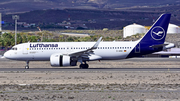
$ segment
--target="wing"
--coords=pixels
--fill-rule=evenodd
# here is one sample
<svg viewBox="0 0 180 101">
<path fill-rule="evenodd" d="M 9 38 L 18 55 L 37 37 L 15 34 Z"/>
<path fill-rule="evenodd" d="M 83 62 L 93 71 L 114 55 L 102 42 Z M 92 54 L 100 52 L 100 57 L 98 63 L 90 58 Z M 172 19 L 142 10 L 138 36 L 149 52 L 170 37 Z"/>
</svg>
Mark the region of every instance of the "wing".
<svg viewBox="0 0 180 101">
<path fill-rule="evenodd" d="M 69 53 L 66 55 L 72 56 L 76 56 L 77 58 L 80 57 L 84 57 L 85 58 L 86 57 L 87 59 L 89 55 L 92 54 L 93 54 L 93 50 L 96 49 L 97 49 L 98 46 L 101 41 L 102 37 L 100 37 L 96 43 L 90 48 L 86 50 L 75 52 Z"/>
</svg>

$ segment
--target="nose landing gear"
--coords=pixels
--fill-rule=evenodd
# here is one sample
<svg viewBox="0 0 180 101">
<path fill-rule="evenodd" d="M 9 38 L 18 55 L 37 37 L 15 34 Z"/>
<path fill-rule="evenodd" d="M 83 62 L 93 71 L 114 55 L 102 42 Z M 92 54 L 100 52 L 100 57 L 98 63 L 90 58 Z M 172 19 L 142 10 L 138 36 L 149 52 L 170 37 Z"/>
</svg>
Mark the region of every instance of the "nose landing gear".
<svg viewBox="0 0 180 101">
<path fill-rule="evenodd" d="M 26 64 L 25 69 L 29 69 L 29 61 L 26 61 Z"/>
</svg>

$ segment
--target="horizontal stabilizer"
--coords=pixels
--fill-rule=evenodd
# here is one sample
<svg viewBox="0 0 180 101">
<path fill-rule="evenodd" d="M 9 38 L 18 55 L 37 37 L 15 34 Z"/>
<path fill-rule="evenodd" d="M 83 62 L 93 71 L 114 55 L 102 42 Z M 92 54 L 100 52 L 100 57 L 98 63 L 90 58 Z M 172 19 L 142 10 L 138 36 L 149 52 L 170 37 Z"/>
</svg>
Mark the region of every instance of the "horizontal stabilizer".
<svg viewBox="0 0 180 101">
<path fill-rule="evenodd" d="M 154 48 L 158 48 L 163 47 L 169 44 L 162 44 L 158 45 L 153 45 L 148 47 Z"/>
<path fill-rule="evenodd" d="M 165 42 L 165 44 L 153 45 L 149 47 L 154 48 L 162 48 L 163 46 L 163 50 L 171 48 L 174 48 L 176 46 L 172 43 Z"/>
</svg>

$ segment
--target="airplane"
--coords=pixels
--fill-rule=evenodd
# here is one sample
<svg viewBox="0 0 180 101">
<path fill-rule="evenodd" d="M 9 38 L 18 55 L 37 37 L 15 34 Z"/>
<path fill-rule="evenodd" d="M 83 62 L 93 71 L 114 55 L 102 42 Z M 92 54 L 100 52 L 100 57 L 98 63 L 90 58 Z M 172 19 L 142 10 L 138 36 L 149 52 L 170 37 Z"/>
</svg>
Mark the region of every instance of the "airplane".
<svg viewBox="0 0 180 101">
<path fill-rule="evenodd" d="M 157 52 L 174 47 L 174 44 L 164 44 L 167 32 L 167 30 L 170 20 L 171 14 L 162 14 L 152 26 L 148 32 L 140 39 L 136 41 L 118 41 L 106 42 L 102 41 L 101 42 L 102 38 L 101 36 L 97 41 L 98 42 L 31 42 L 19 44 L 12 47 L 12 49 L 6 52 L 5 53 L 3 57 L 9 59 L 13 60 L 26 61 L 26 64 L 25 69 L 29 69 L 29 61 L 50 61 L 51 66 L 56 67 L 73 66 L 77 66 L 77 62 L 81 63 L 79 67 L 82 69 L 86 69 L 90 66 L 86 63 L 90 61 L 103 60 L 109 60 L 126 59 L 140 56 Z M 160 34 L 155 34 L 155 33 L 159 33 Z"/>
</svg>

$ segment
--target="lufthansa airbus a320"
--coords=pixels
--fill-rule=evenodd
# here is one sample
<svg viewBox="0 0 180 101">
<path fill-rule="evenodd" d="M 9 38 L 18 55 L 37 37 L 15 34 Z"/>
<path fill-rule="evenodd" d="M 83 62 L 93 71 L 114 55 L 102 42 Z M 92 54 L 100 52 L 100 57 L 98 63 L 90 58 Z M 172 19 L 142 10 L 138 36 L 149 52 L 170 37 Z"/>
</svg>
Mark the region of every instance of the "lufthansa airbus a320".
<svg viewBox="0 0 180 101">
<path fill-rule="evenodd" d="M 76 66 L 78 61 L 79 63 L 80 61 L 80 68 L 85 69 L 89 67 L 87 63 L 87 61 L 103 60 L 109 60 L 126 59 L 134 57 L 136 57 L 148 54 L 160 51 L 170 48 L 174 47 L 174 44 L 166 44 L 165 41 L 166 36 L 171 14 L 162 14 L 152 26 L 149 31 L 145 34 L 143 38 L 142 38 L 137 41 L 123 42 L 119 41 L 107 42 L 102 42 L 102 37 L 101 37 L 96 41 L 98 42 L 32 42 L 24 43 L 13 46 L 11 50 L 7 51 L 4 55 L 5 58 L 15 60 L 26 61 L 27 65 L 24 67 L 29 70 L 29 61 L 50 61 L 51 66 L 56 66 L 60 67 L 67 66 Z"/>
</svg>

